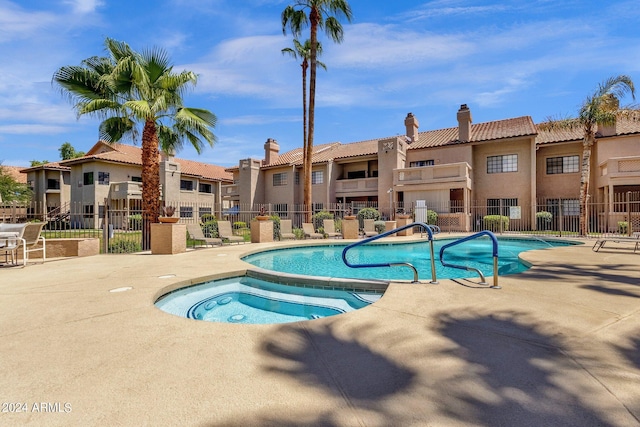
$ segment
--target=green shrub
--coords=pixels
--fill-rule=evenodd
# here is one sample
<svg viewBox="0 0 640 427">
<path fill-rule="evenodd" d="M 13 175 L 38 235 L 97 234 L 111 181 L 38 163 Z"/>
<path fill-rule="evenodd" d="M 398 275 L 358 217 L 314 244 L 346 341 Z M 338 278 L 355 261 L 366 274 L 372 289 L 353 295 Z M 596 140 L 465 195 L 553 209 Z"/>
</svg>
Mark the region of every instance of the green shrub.
<svg viewBox="0 0 640 427">
<path fill-rule="evenodd" d="M 203 229 L 203 234 L 207 237 L 219 237 L 218 233 L 218 229 L 217 220 L 214 216 L 208 216 L 209 220 L 208 220 L 201 225 L 202 231 Z M 203 218 L 207 215 L 203 215 L 202 218 Z"/>
<path fill-rule="evenodd" d="M 128 226 L 130 230 L 141 230 L 142 228 L 142 215 L 140 214 L 133 214 L 128 217 Z"/>
<path fill-rule="evenodd" d="M 375 221 L 374 222 L 374 228 L 379 234 L 384 233 L 386 229 L 386 225 L 385 221 L 379 220 Z"/>
<path fill-rule="evenodd" d="M 108 250 L 109 253 L 133 253 L 142 251 L 141 243 L 137 240 L 119 239 L 109 239 Z"/>
<path fill-rule="evenodd" d="M 273 221 L 273 237 L 274 241 L 279 241 L 281 236 L 280 223 L 280 218 L 278 215 L 272 214 L 269 219 Z"/>
<path fill-rule="evenodd" d="M 243 229 L 247 227 L 246 222 L 242 221 L 237 221 L 232 224 L 233 229 L 238 230 Z"/>
<path fill-rule="evenodd" d="M 546 211 L 541 211 L 536 213 L 536 221 L 537 229 L 540 230 L 548 230 L 552 222 L 553 216 L 550 212 Z"/>
<path fill-rule="evenodd" d="M 335 226 L 335 231 L 339 233 L 343 232 L 342 231 L 342 220 L 338 218 L 334 220 Z"/>
<path fill-rule="evenodd" d="M 319 228 L 323 228 L 324 224 L 323 223 L 324 219 L 333 219 L 334 215 L 331 213 L 327 211 L 322 211 L 318 212 L 312 216 L 312 222 L 314 225 L 314 227 L 317 231 Z"/>
<path fill-rule="evenodd" d="M 427 210 L 427 224 L 432 225 L 437 225 L 438 216 L 437 212 L 436 212 L 432 210 Z"/>
<path fill-rule="evenodd" d="M 300 228 L 293 228 L 292 232 L 294 233 L 296 239 L 299 240 L 304 240 L 305 237 L 304 230 Z"/>
<path fill-rule="evenodd" d="M 201 223 L 205 223 L 211 221 L 217 221 L 215 215 L 211 214 L 203 214 L 202 216 L 201 214 L 200 221 Z"/>
<path fill-rule="evenodd" d="M 627 234 L 628 232 L 628 222 L 626 221 L 618 221 L 617 226 L 618 224 L 618 233 L 621 234 Z"/>
<path fill-rule="evenodd" d="M 374 221 L 380 220 L 381 216 L 380 212 L 374 208 L 363 208 L 358 212 L 357 216 L 359 223 L 359 227 L 361 230 L 364 226 L 364 219 L 374 219 Z"/>
<path fill-rule="evenodd" d="M 507 231 L 509 227 L 509 216 L 493 215 L 487 215 L 483 217 L 484 224 L 484 228 L 490 231 L 494 232 L 503 231 Z M 500 227 L 500 222 L 502 222 L 502 230 Z"/>
</svg>

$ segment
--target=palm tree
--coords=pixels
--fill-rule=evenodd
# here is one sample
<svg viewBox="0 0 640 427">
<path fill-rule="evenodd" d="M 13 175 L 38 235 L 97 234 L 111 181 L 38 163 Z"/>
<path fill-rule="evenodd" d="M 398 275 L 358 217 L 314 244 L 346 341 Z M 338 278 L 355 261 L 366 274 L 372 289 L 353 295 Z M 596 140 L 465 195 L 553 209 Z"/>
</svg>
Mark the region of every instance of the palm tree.
<svg viewBox="0 0 640 427">
<path fill-rule="evenodd" d="M 302 72 L 303 122 L 303 165 L 305 164 L 307 153 L 306 154 L 307 140 L 307 91 L 306 87 L 307 79 L 307 70 L 309 66 L 310 52 L 310 48 L 311 44 L 309 39 L 305 41 L 304 45 L 300 43 L 298 39 L 293 39 L 294 48 L 285 48 L 280 51 L 284 54 L 288 54 L 295 59 L 301 58 L 302 60 L 301 64 Z M 322 48 L 320 43 L 318 43 L 317 50 L 318 57 L 322 52 Z M 327 69 L 325 64 L 319 61 L 316 63 L 326 70 Z"/>
<path fill-rule="evenodd" d="M 620 99 L 630 93 L 635 100 L 635 89 L 631 78 L 625 75 L 621 75 L 609 78 L 600 84 L 595 92 L 587 97 L 580 108 L 577 118 L 569 118 L 557 120 L 551 118 L 539 125 L 539 129 L 548 131 L 559 130 L 576 130 L 581 129 L 583 133 L 583 148 L 579 200 L 580 209 L 579 224 L 579 234 L 584 237 L 588 232 L 588 213 L 587 206 L 589 193 L 591 157 L 591 150 L 596 141 L 596 133 L 599 126 L 613 126 L 619 118 L 626 117 L 640 118 L 640 110 L 633 108 L 620 108 Z"/>
<path fill-rule="evenodd" d="M 143 124 L 142 139 L 143 248 L 148 250 L 150 223 L 157 222 L 160 212 L 159 156 L 159 147 L 166 152 L 173 152 L 183 147 L 185 141 L 189 141 L 199 154 L 204 149 L 204 140 L 212 147 L 216 139 L 211 130 L 216 124 L 216 116 L 208 110 L 184 107 L 182 97 L 186 90 L 197 83 L 197 77 L 192 71 L 173 72 L 173 68 L 165 51 L 156 48 L 139 53 L 132 50 L 126 43 L 107 38 L 105 44 L 109 57 L 93 57 L 86 59 L 78 66 L 63 66 L 54 73 L 53 80 L 72 103 L 78 115 L 93 115 L 104 119 L 99 128 L 100 138 L 108 142 L 115 142 L 126 136 L 136 140 L 138 133 L 137 125 Z"/>
<path fill-rule="evenodd" d="M 310 50 L 309 54 L 310 70 L 308 125 L 306 156 L 304 166 L 304 202 L 307 219 L 311 216 L 312 198 L 311 176 L 315 121 L 316 72 L 318 53 L 318 29 L 324 29 L 327 36 L 337 43 L 341 43 L 343 39 L 343 29 L 337 17 L 343 16 L 350 22 L 352 18 L 351 8 L 346 0 L 296 0 L 294 4 L 286 7 L 281 16 L 283 32 L 286 36 L 287 26 L 296 38 L 308 25 L 310 29 Z"/>
</svg>

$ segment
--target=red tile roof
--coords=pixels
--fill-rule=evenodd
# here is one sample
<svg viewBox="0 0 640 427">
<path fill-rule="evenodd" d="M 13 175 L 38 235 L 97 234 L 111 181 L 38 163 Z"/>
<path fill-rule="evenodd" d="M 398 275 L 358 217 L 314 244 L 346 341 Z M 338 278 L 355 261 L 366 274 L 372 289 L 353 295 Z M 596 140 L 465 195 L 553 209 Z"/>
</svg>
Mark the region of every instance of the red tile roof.
<svg viewBox="0 0 640 427">
<path fill-rule="evenodd" d="M 583 137 L 583 130 L 581 126 L 574 129 L 555 129 L 551 131 L 540 130 L 536 142 L 538 144 L 545 144 L 559 142 L 582 141 Z M 617 120 L 616 127 L 616 136 L 635 134 L 640 133 L 640 121 L 635 120 L 628 118 L 623 118 Z M 601 137 L 598 133 L 596 137 Z"/>
<path fill-rule="evenodd" d="M 65 165 L 73 164 L 96 160 L 142 166 L 142 152 L 141 148 L 131 145 L 115 143 L 109 144 L 103 141 L 99 141 L 82 157 L 75 159 L 68 160 L 61 162 Z M 216 181 L 233 181 L 232 174 L 226 171 L 224 167 L 185 159 L 175 158 L 175 162 L 179 163 L 181 167 L 181 174 L 188 175 Z"/>
<path fill-rule="evenodd" d="M 21 173 L 22 167 L 14 166 L 10 166 L 0 165 L 1 169 L 2 167 L 3 172 L 12 177 L 15 181 L 19 183 L 26 184 L 27 182 L 27 175 L 23 173 Z"/>
</svg>

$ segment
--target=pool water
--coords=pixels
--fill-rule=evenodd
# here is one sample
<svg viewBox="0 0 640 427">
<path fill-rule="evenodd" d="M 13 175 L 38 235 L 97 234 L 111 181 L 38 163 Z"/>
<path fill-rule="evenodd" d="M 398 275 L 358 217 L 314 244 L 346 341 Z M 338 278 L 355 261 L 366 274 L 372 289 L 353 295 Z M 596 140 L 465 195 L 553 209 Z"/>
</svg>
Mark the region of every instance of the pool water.
<svg viewBox="0 0 640 427">
<path fill-rule="evenodd" d="M 175 291 L 160 298 L 155 305 L 162 310 L 171 314 L 194 319 L 215 322 L 260 324 L 283 323 L 327 317 L 363 308 L 381 298 L 381 293 L 353 292 L 340 290 L 311 288 L 283 285 L 250 277 L 241 276 L 226 279 L 211 281 Z"/>
<path fill-rule="evenodd" d="M 255 266 L 269 270 L 303 275 L 329 277 L 393 280 L 413 280 L 413 271 L 409 268 L 400 266 L 371 268 L 352 268 L 345 265 L 342 259 L 342 251 L 346 245 L 335 244 L 331 245 L 306 246 L 271 250 L 245 256 L 243 260 Z M 431 265 L 429 245 L 427 240 L 413 243 L 370 243 L 348 250 L 347 258 L 351 264 L 409 262 L 417 268 L 420 280 L 427 280 L 431 278 Z M 443 260 L 453 264 L 469 266 L 478 269 L 488 276 L 493 276 L 492 241 L 488 238 L 478 238 L 447 249 Z M 529 267 L 518 259 L 518 254 L 524 251 L 576 244 L 571 242 L 549 241 L 530 239 L 510 239 L 499 239 L 499 275 L 504 275 L 522 272 Z M 442 266 L 439 260 L 440 247 L 456 239 L 439 239 L 434 241 L 434 251 L 436 259 L 436 273 L 438 279 L 478 277 L 476 272 Z"/>
</svg>

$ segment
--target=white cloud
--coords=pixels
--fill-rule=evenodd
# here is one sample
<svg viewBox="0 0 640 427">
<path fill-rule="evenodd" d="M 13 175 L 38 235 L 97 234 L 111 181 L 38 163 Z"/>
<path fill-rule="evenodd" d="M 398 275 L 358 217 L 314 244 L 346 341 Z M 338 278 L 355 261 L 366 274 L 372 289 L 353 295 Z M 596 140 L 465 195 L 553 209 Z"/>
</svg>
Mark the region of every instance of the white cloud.
<svg viewBox="0 0 640 427">
<path fill-rule="evenodd" d="M 83 14 L 87 14 L 96 12 L 98 8 L 105 3 L 101 0 L 66 0 L 62 3 L 70 5 L 74 13 Z"/>
</svg>

